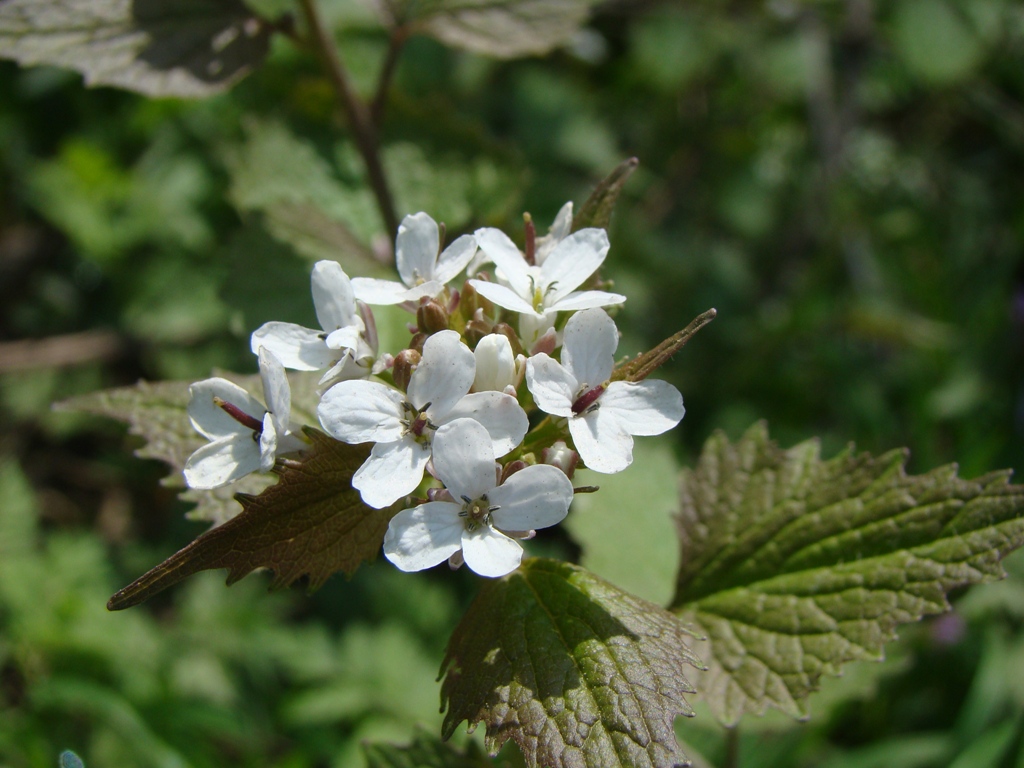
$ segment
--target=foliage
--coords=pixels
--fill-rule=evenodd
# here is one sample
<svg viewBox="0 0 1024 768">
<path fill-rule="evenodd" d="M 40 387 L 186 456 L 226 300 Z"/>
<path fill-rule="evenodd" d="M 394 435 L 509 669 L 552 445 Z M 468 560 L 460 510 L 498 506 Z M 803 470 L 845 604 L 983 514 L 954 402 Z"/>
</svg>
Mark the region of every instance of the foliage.
<svg viewBox="0 0 1024 768">
<path fill-rule="evenodd" d="M 1021 256 L 1021 13 L 1002 0 L 691 4 L 548 2 L 438 2 L 361 4 L 323 0 L 324 20 L 373 119 L 398 213 L 431 210 L 455 233 L 512 221 L 528 206 L 541 233 L 564 201 L 583 202 L 594 183 L 628 156 L 641 163 L 592 223 L 609 224 L 613 247 L 605 273 L 630 300 L 618 318 L 625 350 L 647 349 L 712 304 L 721 318 L 666 371 L 685 396 L 689 411 L 674 445 L 654 455 L 646 475 L 578 500 L 566 523 L 571 540 L 536 542 L 534 553 L 579 562 L 616 586 L 667 605 L 677 564 L 683 587 L 673 604 L 710 638 L 698 651 L 709 672 L 690 672 L 698 717 L 676 724 L 682 748 L 698 765 L 1002 765 L 1020 762 L 1021 566 L 1009 558 L 1010 580 L 952 596 L 954 612 L 904 628 L 880 665 L 848 664 L 843 679 L 830 679 L 844 654 L 875 658 L 897 621 L 946 608 L 946 589 L 998 571 L 991 545 L 1003 555 L 1015 536 L 983 523 L 962 553 L 946 538 L 912 563 L 928 575 L 904 613 L 880 613 L 868 641 L 759 679 L 790 713 L 814 716 L 799 730 L 783 719 L 745 717 L 727 737 L 713 723 L 759 707 L 747 694 L 709 708 L 708 679 L 748 682 L 753 649 L 792 639 L 737 595 L 786 596 L 812 571 L 773 573 L 786 542 L 765 526 L 808 503 L 803 495 L 777 507 L 753 495 L 781 470 L 845 489 L 842 467 L 912 495 L 931 482 L 983 513 L 1010 487 L 991 467 L 1023 466 Z M 0 524 L 0 763 L 52 765 L 67 746 L 89 765 L 359 765 L 360 761 L 479 760 L 480 748 L 440 745 L 420 733 L 407 751 L 359 740 L 410 742 L 414 720 L 437 732 L 435 670 L 447 634 L 475 586 L 460 578 L 396 579 L 379 565 L 327 583 L 315 596 L 263 595 L 256 576 L 230 589 L 199 575 L 140 611 L 110 616 L 96 609 L 111 592 L 199 532 L 179 522 L 183 506 L 155 481 L 167 468 L 124 459 L 122 433 L 78 413 L 47 411 L 51 401 L 106 387 L 158 395 L 163 384 L 131 386 L 138 378 L 196 380 L 216 366 L 252 371 L 244 334 L 269 318 L 310 323 L 307 259 L 338 258 L 355 273 L 384 275 L 391 240 L 348 116 L 339 122 L 330 79 L 315 68 L 298 2 L 162 2 L 161 11 L 189 5 L 190 24 L 144 26 L 144 3 L 88 3 L 106 14 L 100 39 L 55 37 L 40 22 L 61 3 L 1 1 L 0 57 L 70 66 L 101 83 L 113 55 L 123 67 L 121 85 L 149 92 L 222 93 L 207 101 L 144 100 L 107 89 L 83 90 L 78 79 L 50 68 L 2 69 L 0 110 L 0 452 L 5 503 Z M 708 457 L 744 454 L 758 466 L 724 484 L 764 514 L 755 520 L 721 505 L 716 527 L 686 526 L 688 542 L 708 537 L 725 544 L 723 560 L 692 546 L 678 564 L 663 490 L 718 426 L 738 441 L 715 435 L 687 480 L 690 498 L 716 487 Z M 182 63 L 174 44 L 211 41 L 257 17 L 258 35 L 236 37 L 235 63 L 203 79 L 204 58 Z M 166 421 L 129 418 L 133 449 L 171 423 L 189 440 L 180 385 Z M 187 492 L 198 518 L 221 523 L 241 510 L 229 492 Z M 861 581 L 898 556 L 896 537 L 841 572 Z M 129 417 L 133 409 L 113 393 L 78 402 L 92 413 Z M 764 416 L 787 450 L 743 429 Z M 542 58 L 497 62 L 486 55 L 522 56 L 531 44 L 552 51 Z M 937 517 L 899 534 L 921 534 L 960 500 L 928 507 Z M 174 467 L 190 450 L 142 447 Z M 11 21 L 27 14 L 36 30 L 16 44 Z M 865 451 L 821 462 L 852 440 Z M 901 520 L 923 512 L 905 497 Z M 892 599 L 908 597 L 899 583 L 884 585 Z M 985 567 L 956 566 L 973 552 Z"/>
</svg>

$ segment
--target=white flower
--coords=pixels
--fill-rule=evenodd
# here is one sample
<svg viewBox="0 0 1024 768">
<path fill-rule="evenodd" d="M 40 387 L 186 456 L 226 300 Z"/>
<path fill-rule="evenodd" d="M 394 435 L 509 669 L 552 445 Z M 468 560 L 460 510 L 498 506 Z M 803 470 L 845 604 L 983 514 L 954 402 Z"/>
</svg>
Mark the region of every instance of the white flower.
<svg viewBox="0 0 1024 768">
<path fill-rule="evenodd" d="M 372 323 L 366 323 L 359 313 L 350 279 L 337 262 L 325 260 L 316 263 L 312 271 L 311 282 L 314 306 L 322 330 L 309 329 L 296 324 L 276 321 L 266 323 L 251 335 L 251 348 L 255 354 L 262 348 L 269 349 L 284 367 L 295 370 L 310 371 L 329 369 L 321 380 L 321 384 L 349 378 L 362 378 L 368 375 L 376 352 L 376 335 Z"/>
<path fill-rule="evenodd" d="M 372 305 L 389 305 L 418 300 L 423 297 L 437 297 L 448 283 L 466 267 L 477 251 L 477 243 L 473 236 L 465 235 L 458 238 L 442 252 L 440 248 L 440 232 L 437 223 L 427 214 L 421 212 L 404 218 L 399 228 L 396 240 L 396 266 L 402 279 L 402 283 L 370 278 L 355 278 L 352 282 L 356 297 Z"/>
<path fill-rule="evenodd" d="M 429 337 L 424 345 L 421 360 L 412 374 L 405 394 L 380 382 L 364 381 L 343 381 L 325 393 L 318 408 L 319 421 L 327 432 L 342 442 L 355 443 L 375 442 L 370 456 L 353 476 L 352 485 L 359 490 L 365 503 L 376 508 L 381 508 L 412 492 L 420 482 L 431 452 L 433 433 L 441 425 L 459 418 L 470 417 L 481 423 L 490 436 L 494 456 L 504 455 L 520 444 L 528 427 L 528 417 L 514 397 L 492 390 L 467 395 L 475 379 L 475 357 L 455 331 L 442 331 Z"/>
<path fill-rule="evenodd" d="M 613 320 L 601 309 L 591 309 L 572 315 L 564 329 L 561 364 L 546 354 L 539 354 L 527 359 L 527 383 L 538 407 L 547 413 L 566 418 L 576 449 L 588 468 L 604 473 L 614 473 L 625 469 L 632 461 L 633 435 L 658 435 L 674 427 L 685 414 L 681 394 L 665 381 L 647 380 L 639 382 L 609 381 L 614 365 L 614 353 L 618 343 L 618 335 Z"/>
<path fill-rule="evenodd" d="M 560 469 L 544 465 L 529 466 L 513 474 L 502 485 L 497 485 L 497 473 L 490 438 L 482 425 L 469 419 L 459 419 L 440 427 L 435 435 L 433 464 L 437 475 L 454 501 L 432 501 L 400 512 L 391 520 L 384 542 L 384 555 L 402 571 L 417 571 L 437 565 L 461 550 L 466 564 L 481 576 L 500 577 L 516 569 L 521 562 L 523 550 L 519 542 L 501 532 L 524 532 L 557 524 L 566 517 L 573 495 L 572 483 Z"/>
<path fill-rule="evenodd" d="M 503 284 L 471 279 L 470 284 L 483 296 L 501 307 L 527 315 L 543 318 L 559 311 L 571 311 L 624 303 L 626 296 L 602 291 L 576 291 L 578 287 L 594 273 L 603 262 L 610 247 L 605 230 L 594 228 L 582 229 L 558 241 L 541 265 L 531 266 L 513 242 L 500 229 L 484 228 L 475 233 L 479 246 L 499 270 Z"/>
<path fill-rule="evenodd" d="M 282 364 L 265 347 L 259 350 L 260 368 L 267 408 L 239 386 L 223 378 L 211 378 L 191 385 L 188 413 L 193 428 L 212 442 L 196 450 L 186 462 L 184 473 L 187 486 L 196 489 L 211 489 L 225 485 L 254 471 L 270 471 L 278 455 L 299 450 L 304 444 L 294 433 L 290 420 L 290 389 Z"/>
</svg>

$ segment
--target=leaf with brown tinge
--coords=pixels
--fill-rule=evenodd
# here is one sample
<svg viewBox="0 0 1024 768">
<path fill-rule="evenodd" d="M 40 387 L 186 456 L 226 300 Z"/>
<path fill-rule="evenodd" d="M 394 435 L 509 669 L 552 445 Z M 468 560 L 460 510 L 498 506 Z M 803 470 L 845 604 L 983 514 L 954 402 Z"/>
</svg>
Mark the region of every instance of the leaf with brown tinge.
<svg viewBox="0 0 1024 768">
<path fill-rule="evenodd" d="M 357 491 L 351 487 L 351 476 L 369 455 L 369 445 L 354 446 L 338 442 L 314 429 L 305 430 L 313 445 L 300 462 L 290 463 L 281 473 L 281 481 L 257 496 L 238 496 L 244 512 L 211 530 L 113 596 L 108 603 L 109 610 L 119 610 L 139 604 L 155 594 L 202 570 L 228 568 L 228 585 L 258 568 L 267 567 L 275 573 L 271 587 L 284 587 L 306 575 L 311 590 L 318 587 L 337 570 L 351 575 L 363 561 L 373 559 L 381 546 L 392 511 L 373 509 L 363 504 Z"/>
</svg>

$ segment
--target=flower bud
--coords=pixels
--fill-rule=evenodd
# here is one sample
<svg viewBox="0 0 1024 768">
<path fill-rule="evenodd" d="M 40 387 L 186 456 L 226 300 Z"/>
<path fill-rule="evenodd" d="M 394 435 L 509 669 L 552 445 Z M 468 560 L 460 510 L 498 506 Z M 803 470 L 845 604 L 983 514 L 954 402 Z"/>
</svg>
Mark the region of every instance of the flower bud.
<svg viewBox="0 0 1024 768">
<path fill-rule="evenodd" d="M 409 349 L 422 353 L 424 343 L 429 336 L 428 334 L 421 332 L 415 332 L 409 344 Z"/>
<path fill-rule="evenodd" d="M 421 358 L 420 352 L 414 349 L 407 349 L 402 351 L 395 357 L 392 372 L 394 382 L 402 391 L 406 391 L 412 374 L 419 362 Z"/>
<path fill-rule="evenodd" d="M 557 335 L 554 328 L 551 328 L 541 336 L 536 342 L 531 349 L 531 355 L 543 353 L 550 355 L 552 354 L 557 345 Z"/>
<path fill-rule="evenodd" d="M 442 305 L 433 299 L 429 299 L 420 305 L 417 310 L 417 328 L 428 335 L 449 329 L 449 318 L 448 313 Z"/>
<path fill-rule="evenodd" d="M 519 335 L 523 346 L 532 350 L 543 337 L 549 332 L 554 332 L 554 321 L 557 313 L 550 313 L 539 317 L 528 314 L 521 314 L 519 321 Z"/>
<path fill-rule="evenodd" d="M 474 391 L 503 391 L 505 387 L 514 384 L 516 377 L 515 360 L 510 342 L 506 336 L 494 333 L 484 336 L 477 344 L 474 351 L 476 366 L 476 372 L 473 387 Z"/>
<path fill-rule="evenodd" d="M 514 356 L 523 355 L 523 346 L 518 336 L 513 328 L 508 323 L 498 323 L 493 328 L 493 333 L 502 335 L 507 338 L 511 345 Z"/>
<path fill-rule="evenodd" d="M 514 460 L 505 465 L 502 470 L 499 484 L 504 482 L 515 473 L 529 466 L 524 460 Z"/>
<path fill-rule="evenodd" d="M 570 449 L 564 441 L 558 440 L 550 447 L 543 449 L 542 456 L 543 463 L 554 466 L 563 471 L 571 481 L 576 468 L 579 462 L 579 454 L 574 450 Z"/>
</svg>

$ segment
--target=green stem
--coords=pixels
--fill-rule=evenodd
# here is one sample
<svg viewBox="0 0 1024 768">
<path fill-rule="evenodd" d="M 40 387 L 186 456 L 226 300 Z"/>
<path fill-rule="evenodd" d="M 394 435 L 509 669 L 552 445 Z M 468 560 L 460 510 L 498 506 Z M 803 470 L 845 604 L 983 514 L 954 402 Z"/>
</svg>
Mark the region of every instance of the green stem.
<svg viewBox="0 0 1024 768">
<path fill-rule="evenodd" d="M 722 768 L 739 768 L 739 735 L 737 726 L 726 728 L 725 739 L 725 756 Z"/>
<path fill-rule="evenodd" d="M 703 313 L 696 318 L 685 328 L 662 342 L 655 348 L 621 365 L 613 372 L 612 380 L 624 380 L 632 382 L 638 382 L 643 380 L 660 367 L 666 363 L 702 328 L 712 321 L 717 316 L 717 311 L 712 308 Z"/>
<path fill-rule="evenodd" d="M 398 230 L 398 221 L 389 187 L 380 156 L 375 127 L 369 109 L 354 90 L 333 39 L 325 27 L 314 0 L 298 0 L 308 25 L 312 44 L 321 56 L 329 78 L 344 111 L 357 147 L 366 167 L 369 182 L 385 227 L 391 238 Z"/>
</svg>

